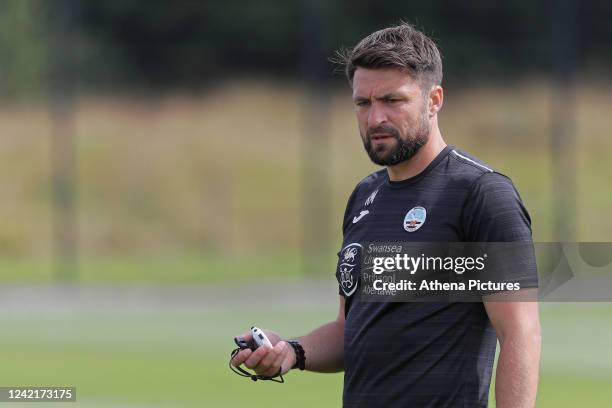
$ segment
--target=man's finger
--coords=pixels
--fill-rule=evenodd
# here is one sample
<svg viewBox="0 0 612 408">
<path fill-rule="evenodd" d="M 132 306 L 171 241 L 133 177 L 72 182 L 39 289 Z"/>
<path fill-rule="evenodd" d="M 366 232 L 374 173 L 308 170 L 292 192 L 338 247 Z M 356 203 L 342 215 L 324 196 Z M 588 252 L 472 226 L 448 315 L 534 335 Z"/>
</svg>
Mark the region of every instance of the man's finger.
<svg viewBox="0 0 612 408">
<path fill-rule="evenodd" d="M 270 371 L 270 369 L 274 368 L 274 363 L 278 358 L 279 355 L 282 351 L 284 342 L 279 342 L 274 346 L 260 362 L 258 365 L 258 371 L 262 369 L 262 372 L 266 373 Z M 274 370 L 278 372 L 278 369 Z"/>
<path fill-rule="evenodd" d="M 278 374 L 282 364 L 286 356 L 287 342 L 282 341 L 277 343 L 273 350 L 261 361 L 258 367 L 258 370 L 262 370 L 260 375 L 270 376 L 274 376 Z"/>
<path fill-rule="evenodd" d="M 273 369 L 274 367 L 274 372 L 269 375 L 271 376 L 276 375 L 280 370 L 282 375 L 288 371 L 284 363 L 287 358 L 287 354 L 286 349 L 288 347 L 287 343 L 283 341 L 278 343 L 282 345 L 277 356 L 276 360 L 272 364 Z"/>
<path fill-rule="evenodd" d="M 250 368 L 251 369 L 255 368 L 260 362 L 262 358 L 266 355 L 273 349 L 268 346 L 264 345 L 256 349 L 247 359 L 244 363 L 246 367 Z"/>
<path fill-rule="evenodd" d="M 236 338 L 242 339 L 248 342 L 252 340 L 252 334 L 249 330 L 248 332 L 242 334 L 235 337 Z"/>
<path fill-rule="evenodd" d="M 236 367 L 240 365 L 246 361 L 253 352 L 249 349 L 244 349 L 239 352 L 232 358 L 231 363 L 234 367 Z"/>
</svg>

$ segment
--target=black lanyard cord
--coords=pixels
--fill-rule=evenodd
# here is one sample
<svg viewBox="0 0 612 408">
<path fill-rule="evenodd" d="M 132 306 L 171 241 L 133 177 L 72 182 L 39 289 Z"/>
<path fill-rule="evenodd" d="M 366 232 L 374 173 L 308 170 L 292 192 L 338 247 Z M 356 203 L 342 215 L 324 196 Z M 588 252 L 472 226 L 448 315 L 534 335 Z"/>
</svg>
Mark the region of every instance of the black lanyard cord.
<svg viewBox="0 0 612 408">
<path fill-rule="evenodd" d="M 284 379 L 281 373 L 282 369 L 281 367 L 277 374 L 271 377 L 265 376 L 260 375 L 251 373 L 239 366 L 235 367 L 231 364 L 231 360 L 242 348 L 235 348 L 231 353 L 229 364 L 230 369 L 235 373 L 241 376 L 245 377 L 249 377 L 252 381 L 263 380 L 267 380 L 279 383 L 284 383 Z"/>
</svg>

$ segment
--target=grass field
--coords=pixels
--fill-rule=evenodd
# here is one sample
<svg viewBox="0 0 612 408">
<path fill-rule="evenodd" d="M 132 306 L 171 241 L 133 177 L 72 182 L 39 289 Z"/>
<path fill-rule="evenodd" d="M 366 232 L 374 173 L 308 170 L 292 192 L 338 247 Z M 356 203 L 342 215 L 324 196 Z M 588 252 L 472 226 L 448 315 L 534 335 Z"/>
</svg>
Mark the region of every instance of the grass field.
<svg viewBox="0 0 612 408">
<path fill-rule="evenodd" d="M 187 307 L 172 292 L 153 303 L 154 307 L 112 307 L 112 303 L 97 305 L 95 300 L 84 301 L 82 307 L 54 307 L 54 303 L 10 310 L 0 315 L 0 326 L 4 329 L 0 342 L 0 385 L 72 385 L 77 387 L 78 407 L 284 407 L 289 400 L 294 407 L 338 407 L 341 400 L 342 374 L 289 373 L 285 385 L 256 382 L 236 376 L 226 367 L 233 336 L 255 323 L 294 336 L 331 318 L 337 309 L 332 296 L 324 302 L 314 302 L 309 306 L 299 303 L 291 306 L 283 301 L 277 308 L 270 299 L 255 309 L 232 296 L 231 286 L 217 286 L 225 294 L 225 301 L 202 299 L 201 304 Z M 608 353 L 612 342 L 612 304 L 542 304 L 544 348 L 538 407 L 605 407 L 612 401 L 612 354 Z M 112 298 L 113 288 L 108 288 L 108 296 Z"/>
</svg>

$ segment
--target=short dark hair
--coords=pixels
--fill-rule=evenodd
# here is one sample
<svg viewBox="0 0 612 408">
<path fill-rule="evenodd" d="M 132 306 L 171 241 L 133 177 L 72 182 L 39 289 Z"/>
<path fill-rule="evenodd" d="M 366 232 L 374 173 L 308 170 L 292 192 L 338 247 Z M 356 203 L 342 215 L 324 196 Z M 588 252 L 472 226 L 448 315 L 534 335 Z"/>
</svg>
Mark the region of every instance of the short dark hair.
<svg viewBox="0 0 612 408">
<path fill-rule="evenodd" d="M 343 67 L 348 80 L 351 86 L 356 68 L 378 69 L 383 68 L 397 68 L 405 71 L 416 79 L 422 81 L 422 86 L 441 85 L 442 81 L 442 62 L 440 53 L 434 41 L 409 23 L 401 21 L 398 25 L 379 30 L 362 39 L 352 50 L 342 50 L 337 53 L 337 57 L 335 61 Z"/>
</svg>

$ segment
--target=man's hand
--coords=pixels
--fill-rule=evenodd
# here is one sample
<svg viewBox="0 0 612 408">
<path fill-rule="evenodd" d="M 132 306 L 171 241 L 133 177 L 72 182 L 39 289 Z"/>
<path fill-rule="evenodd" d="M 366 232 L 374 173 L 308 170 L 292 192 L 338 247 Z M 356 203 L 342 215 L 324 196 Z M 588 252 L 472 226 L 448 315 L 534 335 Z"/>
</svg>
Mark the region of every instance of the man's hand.
<svg viewBox="0 0 612 408">
<path fill-rule="evenodd" d="M 296 361 L 296 357 L 292 346 L 285 341 L 283 341 L 279 335 L 269 330 L 263 330 L 274 347 L 270 347 L 265 345 L 259 347 L 254 351 L 247 349 L 242 350 L 232 358 L 231 363 L 234 367 L 244 364 L 248 368 L 254 370 L 257 375 L 272 377 L 280 373 L 285 374 L 293 367 Z M 238 336 L 248 342 L 252 342 L 252 335 L 250 331 L 242 335 Z"/>
<path fill-rule="evenodd" d="M 305 336 L 295 338 L 305 350 L 305 369 L 309 371 L 328 373 L 342 371 L 344 367 L 344 343 L 345 301 L 343 296 L 339 296 L 339 309 L 336 319 L 319 327 Z M 263 330 L 273 347 L 262 346 L 254 351 L 248 349 L 242 350 L 235 355 L 230 362 L 232 366 L 237 367 L 242 364 L 255 371 L 258 375 L 267 376 L 276 376 L 280 368 L 281 374 L 285 374 L 295 365 L 296 357 L 293 347 L 285 341 L 277 334 L 268 330 Z M 250 331 L 238 337 L 248 342 L 253 341 Z"/>
</svg>

